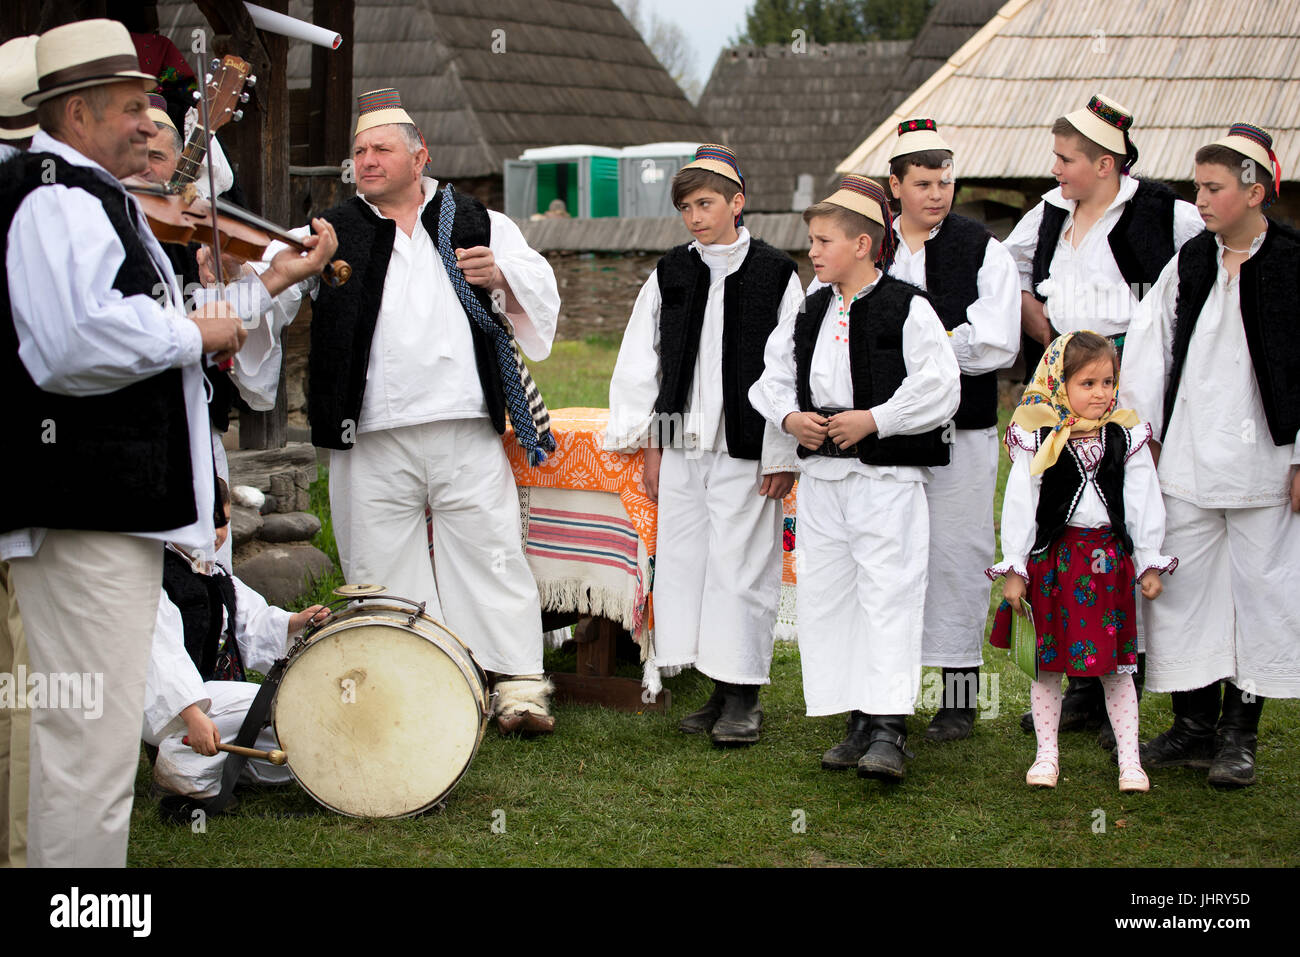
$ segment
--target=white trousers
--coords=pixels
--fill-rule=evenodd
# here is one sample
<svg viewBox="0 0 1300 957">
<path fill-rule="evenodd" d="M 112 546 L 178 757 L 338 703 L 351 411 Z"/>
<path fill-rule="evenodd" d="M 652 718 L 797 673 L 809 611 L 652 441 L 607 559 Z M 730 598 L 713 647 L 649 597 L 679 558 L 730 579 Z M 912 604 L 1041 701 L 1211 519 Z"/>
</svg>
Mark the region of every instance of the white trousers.
<svg viewBox="0 0 1300 957">
<path fill-rule="evenodd" d="M 1166 495 L 1166 531 L 1163 553 L 1179 558 L 1178 570 L 1162 579 L 1165 591 L 1147 604 L 1147 645 L 1146 688 L 1152 692 L 1190 691 L 1226 677 L 1243 690 L 1265 697 L 1300 698 L 1300 518 L 1286 505 L 1257 508 L 1205 509 Z"/>
<path fill-rule="evenodd" d="M 501 439 L 486 418 L 448 420 L 360 434 L 353 449 L 331 453 L 329 482 L 332 519 L 344 577 L 350 583 L 379 583 L 393 594 L 426 604 L 426 613 L 445 624 L 465 642 L 484 669 L 512 675 L 539 674 L 542 670 L 541 612 L 537 587 L 522 550 L 518 495 Z M 426 502 L 432 510 L 434 563 L 430 564 L 425 517 Z"/>
<path fill-rule="evenodd" d="M 83 708 L 34 707 L 31 713 L 28 866 L 125 867 L 147 673 L 162 577 L 163 547 L 159 541 L 115 533 L 49 530 L 36 556 L 11 560 L 11 570 L 26 634 L 31 673 L 71 680 L 73 675 L 86 676 L 102 690 L 102 715 Z"/>
<path fill-rule="evenodd" d="M 855 472 L 838 481 L 823 481 L 804 474 L 800 480 L 797 505 L 797 585 L 798 631 L 807 715 L 827 715 L 856 710 L 871 714 L 912 714 L 920 681 L 922 633 L 929 539 L 928 515 L 923 484 L 870 478 Z"/>
<path fill-rule="evenodd" d="M 665 448 L 660 472 L 654 593 L 655 633 L 655 664 L 662 668 L 691 665 L 715 681 L 747 685 L 768 684 L 774 640 L 774 625 L 779 604 L 782 562 L 781 501 L 758 495 L 762 480 L 760 462 L 730 457 L 726 452 L 689 452 Z"/>
<path fill-rule="evenodd" d="M 187 732 L 183 729 L 160 740 L 151 740 L 159 748 L 155 769 L 155 778 L 165 787 L 176 792 L 196 797 L 211 797 L 219 793 L 226 752 L 220 752 L 215 756 L 204 756 L 182 742 Z M 216 725 L 223 743 L 233 743 L 259 689 L 259 685 L 249 682 L 211 681 L 204 683 L 204 694 L 212 700 L 207 715 Z M 239 780 L 255 783 L 278 784 L 290 782 L 293 776 L 287 766 L 275 766 L 264 760 L 252 758 L 245 765 Z M 279 745 L 271 727 L 261 729 L 252 747 L 264 750 L 278 749 Z"/>
<path fill-rule="evenodd" d="M 977 669 L 982 665 L 982 654 L 990 597 L 990 583 L 983 570 L 993 565 L 995 552 L 994 499 L 998 466 L 999 442 L 996 427 L 977 430 L 955 430 L 949 466 L 932 469 L 932 478 L 925 487 L 930 527 L 928 582 L 925 605 L 922 662 L 925 666 Z"/>
</svg>

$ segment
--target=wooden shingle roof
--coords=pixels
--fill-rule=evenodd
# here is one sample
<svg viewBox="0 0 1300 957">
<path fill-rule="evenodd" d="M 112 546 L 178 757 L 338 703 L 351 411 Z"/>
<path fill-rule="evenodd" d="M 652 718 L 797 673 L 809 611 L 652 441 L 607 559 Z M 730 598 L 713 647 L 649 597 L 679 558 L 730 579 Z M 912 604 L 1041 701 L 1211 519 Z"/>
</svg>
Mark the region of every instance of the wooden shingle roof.
<svg viewBox="0 0 1300 957">
<path fill-rule="evenodd" d="M 1102 0 L 1011 0 L 935 74 L 894 109 L 840 165 L 840 171 L 879 176 L 885 169 L 897 122 L 916 115 L 933 116 L 957 157 L 957 170 L 964 180 L 1046 178 L 1051 163 L 1049 127 L 1056 118 L 1084 105 L 1093 93 L 1102 93 L 1133 110 L 1135 119 L 1132 137 L 1140 152 L 1136 173 L 1168 181 L 1188 181 L 1195 149 L 1225 134 L 1231 122 L 1250 122 L 1270 130 L 1287 179 L 1293 178 L 1300 146 L 1300 5 L 1266 0 L 1149 0 L 1131 5 Z"/>
</svg>

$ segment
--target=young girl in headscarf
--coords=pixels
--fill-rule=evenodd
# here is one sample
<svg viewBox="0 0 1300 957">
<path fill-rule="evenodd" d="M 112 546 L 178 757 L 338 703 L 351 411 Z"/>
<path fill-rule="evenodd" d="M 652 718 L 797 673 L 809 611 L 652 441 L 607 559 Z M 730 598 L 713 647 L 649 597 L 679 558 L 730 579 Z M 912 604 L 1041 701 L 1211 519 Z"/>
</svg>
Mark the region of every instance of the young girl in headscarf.
<svg viewBox="0 0 1300 957">
<path fill-rule="evenodd" d="M 1062 702 L 1061 674 L 1100 676 L 1117 745 L 1120 791 L 1148 791 L 1150 782 L 1140 766 L 1138 743 L 1138 701 L 1133 681 L 1137 660 L 1136 587 L 1150 600 L 1163 590 L 1158 574 L 1175 570 L 1177 559 L 1160 554 L 1166 516 L 1148 445 L 1152 430 L 1129 409 L 1116 409 L 1118 361 L 1113 344 L 1102 336 L 1087 331 L 1063 335 L 1049 345 L 1007 429 L 1006 444 L 1013 461 L 1005 492 L 1001 521 L 1003 561 L 986 571 L 992 579 L 1005 575 L 1003 594 L 990 642 L 1008 648 L 1012 616 L 1025 598 L 1032 609 L 1041 677 L 1031 685 L 1031 704 L 1037 743 L 1037 756 L 1025 779 L 1030 786 L 1054 787 L 1059 773 L 1058 727 Z"/>
</svg>

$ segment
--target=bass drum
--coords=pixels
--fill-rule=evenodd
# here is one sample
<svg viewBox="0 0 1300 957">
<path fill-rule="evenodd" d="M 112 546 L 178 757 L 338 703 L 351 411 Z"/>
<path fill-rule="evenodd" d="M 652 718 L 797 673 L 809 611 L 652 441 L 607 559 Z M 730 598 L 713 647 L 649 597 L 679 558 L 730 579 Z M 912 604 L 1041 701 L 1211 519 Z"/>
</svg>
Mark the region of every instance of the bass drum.
<svg viewBox="0 0 1300 957">
<path fill-rule="evenodd" d="M 442 801 L 464 775 L 479 748 L 490 711 L 486 677 L 466 647 L 447 627 L 391 596 L 379 596 L 338 614 L 291 657 L 274 700 L 273 727 L 295 778 L 316 801 L 339 813 L 353 817 L 394 818 L 416 815 Z"/>
</svg>

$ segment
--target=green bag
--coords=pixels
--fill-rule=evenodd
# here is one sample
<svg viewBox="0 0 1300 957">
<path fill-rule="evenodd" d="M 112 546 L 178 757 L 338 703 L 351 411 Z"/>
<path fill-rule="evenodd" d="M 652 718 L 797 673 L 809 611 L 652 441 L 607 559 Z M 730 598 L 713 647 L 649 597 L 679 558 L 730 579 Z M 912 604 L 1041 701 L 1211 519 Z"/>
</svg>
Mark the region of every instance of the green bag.
<svg viewBox="0 0 1300 957">
<path fill-rule="evenodd" d="M 1037 638 L 1031 606 L 1023 597 L 1021 603 L 1024 614 L 1017 614 L 1013 609 L 1011 615 L 1012 621 L 1011 654 L 1014 661 L 1021 671 L 1034 680 L 1039 680 L 1039 659 L 1037 647 Z"/>
</svg>

